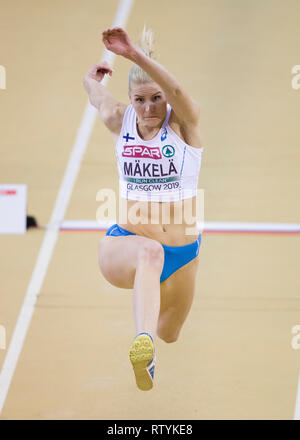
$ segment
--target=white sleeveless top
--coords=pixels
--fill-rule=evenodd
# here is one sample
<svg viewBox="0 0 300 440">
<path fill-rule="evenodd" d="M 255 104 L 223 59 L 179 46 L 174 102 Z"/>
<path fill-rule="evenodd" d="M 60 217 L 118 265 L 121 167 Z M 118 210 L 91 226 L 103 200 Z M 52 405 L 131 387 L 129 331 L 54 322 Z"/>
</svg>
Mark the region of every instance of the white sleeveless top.
<svg viewBox="0 0 300 440">
<path fill-rule="evenodd" d="M 120 196 L 129 200 L 161 202 L 182 200 L 196 196 L 197 192 L 198 178 L 201 165 L 201 159 L 203 148 L 196 148 L 187 144 L 172 130 L 168 124 L 171 111 L 171 106 L 167 103 L 167 114 L 163 124 L 157 135 L 153 139 L 145 141 L 138 134 L 136 112 L 131 104 L 127 107 L 124 115 L 121 132 L 116 144 L 115 151 L 119 174 Z"/>
</svg>

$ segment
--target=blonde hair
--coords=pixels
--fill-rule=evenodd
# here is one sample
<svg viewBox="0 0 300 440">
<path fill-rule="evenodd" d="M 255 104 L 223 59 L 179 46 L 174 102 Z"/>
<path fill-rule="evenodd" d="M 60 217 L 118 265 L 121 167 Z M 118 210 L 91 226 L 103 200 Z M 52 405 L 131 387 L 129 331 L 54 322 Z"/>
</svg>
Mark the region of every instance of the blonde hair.
<svg viewBox="0 0 300 440">
<path fill-rule="evenodd" d="M 154 34 L 151 29 L 147 29 L 145 24 L 139 39 L 138 47 L 144 52 L 144 54 L 150 58 L 155 59 L 154 54 Z M 131 89 L 131 83 L 141 84 L 153 82 L 153 79 L 142 69 L 138 65 L 134 64 L 131 68 L 128 75 L 128 86 L 129 92 Z"/>
</svg>

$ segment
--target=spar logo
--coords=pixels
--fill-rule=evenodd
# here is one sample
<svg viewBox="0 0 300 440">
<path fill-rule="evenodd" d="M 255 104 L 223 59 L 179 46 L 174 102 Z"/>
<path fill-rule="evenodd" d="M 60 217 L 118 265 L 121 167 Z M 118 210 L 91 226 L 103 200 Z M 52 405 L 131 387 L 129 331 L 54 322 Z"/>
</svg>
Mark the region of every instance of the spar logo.
<svg viewBox="0 0 300 440">
<path fill-rule="evenodd" d="M 0 189 L 0 196 L 7 196 L 16 195 L 17 193 L 17 191 L 15 190 L 10 189 L 4 190 L 5 189 Z"/>
<path fill-rule="evenodd" d="M 173 156 L 174 156 L 175 152 L 175 150 L 173 146 L 169 145 L 165 145 L 162 149 L 162 153 L 165 157 L 169 158 Z"/>
<path fill-rule="evenodd" d="M 124 151 L 122 152 L 122 156 L 125 157 L 143 158 L 158 159 L 162 159 L 161 153 L 159 147 L 149 147 L 141 145 L 134 145 L 128 146 L 124 145 Z"/>
</svg>

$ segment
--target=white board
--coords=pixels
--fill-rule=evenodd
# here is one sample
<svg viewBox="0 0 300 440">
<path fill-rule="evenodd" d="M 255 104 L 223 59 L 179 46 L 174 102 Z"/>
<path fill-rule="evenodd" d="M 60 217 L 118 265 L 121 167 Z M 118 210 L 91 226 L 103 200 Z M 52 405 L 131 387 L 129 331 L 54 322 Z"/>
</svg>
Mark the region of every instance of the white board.
<svg viewBox="0 0 300 440">
<path fill-rule="evenodd" d="M 0 184 L 0 234 L 24 234 L 26 231 L 26 216 L 27 194 L 27 186 L 23 184 Z"/>
</svg>

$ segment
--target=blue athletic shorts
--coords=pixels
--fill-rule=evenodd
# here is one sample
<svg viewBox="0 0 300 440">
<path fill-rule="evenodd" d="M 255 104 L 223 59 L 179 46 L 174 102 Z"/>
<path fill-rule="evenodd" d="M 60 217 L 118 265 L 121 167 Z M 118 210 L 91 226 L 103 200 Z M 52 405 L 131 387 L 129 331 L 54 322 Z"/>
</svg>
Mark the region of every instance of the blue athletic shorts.
<svg viewBox="0 0 300 440">
<path fill-rule="evenodd" d="M 181 246 L 170 246 L 162 245 L 164 252 L 164 266 L 161 275 L 160 280 L 160 284 L 164 281 L 180 268 L 188 263 L 192 260 L 198 256 L 199 250 L 201 242 L 201 233 L 199 233 L 198 239 L 194 242 L 187 245 Z M 117 224 L 115 224 L 110 227 L 106 233 L 106 235 L 115 236 L 137 235 L 122 228 Z"/>
</svg>

